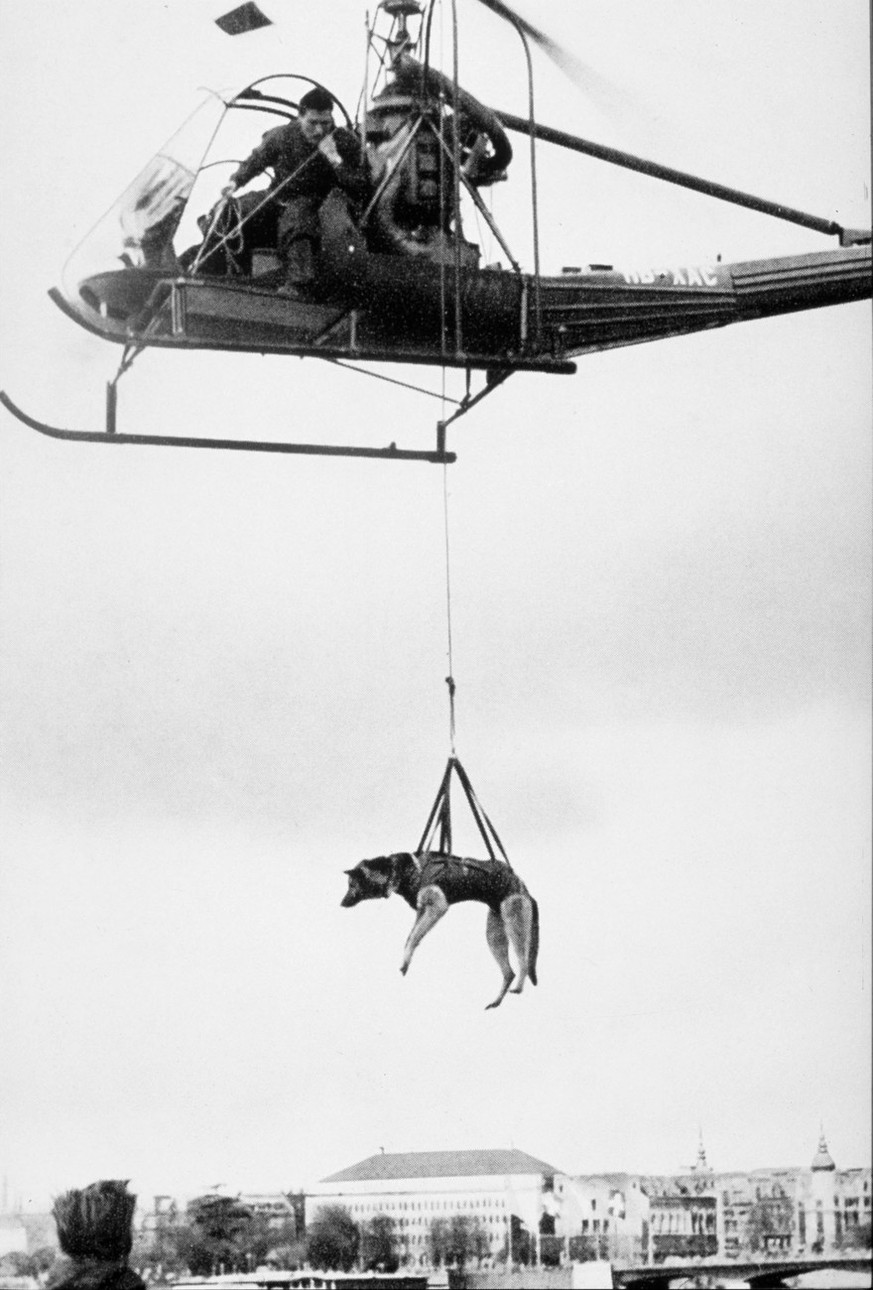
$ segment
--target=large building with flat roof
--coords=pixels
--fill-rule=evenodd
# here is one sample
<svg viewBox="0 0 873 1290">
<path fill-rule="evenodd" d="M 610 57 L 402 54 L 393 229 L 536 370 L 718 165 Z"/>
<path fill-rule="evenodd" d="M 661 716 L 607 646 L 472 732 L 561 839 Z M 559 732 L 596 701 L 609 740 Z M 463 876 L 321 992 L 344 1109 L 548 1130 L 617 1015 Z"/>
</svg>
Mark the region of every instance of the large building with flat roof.
<svg viewBox="0 0 873 1290">
<path fill-rule="evenodd" d="M 305 1203 L 307 1227 L 325 1205 L 342 1205 L 362 1229 L 379 1214 L 391 1219 L 402 1263 L 417 1270 L 436 1263 L 431 1235 L 434 1222 L 464 1215 L 483 1236 L 482 1253 L 485 1264 L 507 1258 L 607 1258 L 658 1262 L 668 1257 L 783 1255 L 810 1251 L 828 1253 L 868 1233 L 871 1216 L 871 1168 L 837 1170 L 822 1136 L 810 1166 L 719 1173 L 708 1165 L 701 1140 L 696 1166 L 675 1175 L 606 1174 L 569 1176 L 542 1160 L 515 1149 L 376 1154 L 322 1180 L 308 1190 Z"/>
<path fill-rule="evenodd" d="M 453 1151 L 392 1153 L 381 1152 L 313 1184 L 306 1196 L 306 1227 L 326 1205 L 344 1205 L 358 1225 L 384 1214 L 393 1220 L 402 1263 L 410 1267 L 425 1267 L 431 1264 L 431 1230 L 435 1219 L 449 1220 L 460 1214 L 474 1221 L 487 1237 L 489 1257 L 498 1257 L 508 1248 L 514 1215 L 532 1237 L 553 1225 L 560 1203 L 555 1187 L 556 1168 L 516 1148 Z"/>
</svg>

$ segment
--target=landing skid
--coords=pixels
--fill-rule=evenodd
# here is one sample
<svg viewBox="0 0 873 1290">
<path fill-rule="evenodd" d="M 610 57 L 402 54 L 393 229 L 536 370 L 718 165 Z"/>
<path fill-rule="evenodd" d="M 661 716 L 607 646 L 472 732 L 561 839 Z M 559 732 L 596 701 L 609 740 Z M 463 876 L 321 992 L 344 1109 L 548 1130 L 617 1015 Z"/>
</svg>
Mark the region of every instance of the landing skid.
<svg viewBox="0 0 873 1290">
<path fill-rule="evenodd" d="M 114 383 L 107 385 L 107 409 L 106 428 L 102 431 L 82 431 L 51 426 L 30 416 L 17 406 L 4 391 L 0 391 L 0 403 L 23 424 L 51 438 L 68 441 L 118 445 L 127 444 L 292 454 L 372 458 L 402 461 L 425 461 L 437 464 L 452 464 L 456 459 L 456 453 L 445 451 L 445 427 L 441 422 L 437 429 L 437 448 L 433 451 L 399 449 L 394 443 L 383 448 L 198 437 L 116 433 L 115 428 L 115 407 L 116 393 Z"/>
</svg>

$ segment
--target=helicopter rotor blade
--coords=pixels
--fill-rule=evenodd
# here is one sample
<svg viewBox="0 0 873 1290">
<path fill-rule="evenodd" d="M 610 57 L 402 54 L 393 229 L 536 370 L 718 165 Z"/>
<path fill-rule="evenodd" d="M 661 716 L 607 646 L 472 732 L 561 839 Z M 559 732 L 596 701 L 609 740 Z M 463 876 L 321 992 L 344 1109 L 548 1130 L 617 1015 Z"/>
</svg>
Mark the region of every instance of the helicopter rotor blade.
<svg viewBox="0 0 873 1290">
<path fill-rule="evenodd" d="M 639 115 L 639 109 L 631 96 L 591 66 L 583 61 L 547 33 L 522 17 L 503 0 L 478 0 L 497 16 L 514 26 L 535 44 L 568 78 L 576 87 L 582 90 L 611 115 L 630 117 Z"/>
<path fill-rule="evenodd" d="M 479 0 L 482 4 L 498 16 L 513 25 L 527 36 L 559 66 L 575 79 L 576 74 L 585 75 L 585 69 L 578 59 L 541 29 L 536 27 L 520 15 L 502 0 Z"/>
</svg>

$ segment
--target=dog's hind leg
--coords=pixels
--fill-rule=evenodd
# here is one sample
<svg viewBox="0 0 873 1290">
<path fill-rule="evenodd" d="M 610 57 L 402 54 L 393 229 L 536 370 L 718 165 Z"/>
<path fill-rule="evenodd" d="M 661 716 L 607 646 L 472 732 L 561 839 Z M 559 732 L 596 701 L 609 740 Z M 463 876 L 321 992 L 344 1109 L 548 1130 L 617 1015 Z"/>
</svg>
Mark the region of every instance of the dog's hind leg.
<svg viewBox="0 0 873 1290">
<path fill-rule="evenodd" d="M 501 913 L 518 965 L 518 970 L 510 991 L 517 994 L 522 992 L 525 980 L 530 971 L 532 940 L 532 912 L 530 898 L 523 894 L 508 896 L 501 904 Z"/>
<path fill-rule="evenodd" d="M 514 974 L 510 962 L 508 953 L 509 945 L 502 917 L 495 909 L 489 909 L 486 926 L 486 937 L 488 945 L 501 970 L 503 981 L 502 987 L 499 994 L 495 1000 L 487 1006 L 486 1010 L 499 1006 L 513 981 Z"/>
<path fill-rule="evenodd" d="M 415 922 L 405 945 L 401 971 L 405 975 L 408 970 L 414 951 L 423 938 L 444 915 L 448 909 L 448 903 L 442 891 L 434 886 L 423 887 L 419 894 L 417 900 L 418 913 Z"/>
</svg>

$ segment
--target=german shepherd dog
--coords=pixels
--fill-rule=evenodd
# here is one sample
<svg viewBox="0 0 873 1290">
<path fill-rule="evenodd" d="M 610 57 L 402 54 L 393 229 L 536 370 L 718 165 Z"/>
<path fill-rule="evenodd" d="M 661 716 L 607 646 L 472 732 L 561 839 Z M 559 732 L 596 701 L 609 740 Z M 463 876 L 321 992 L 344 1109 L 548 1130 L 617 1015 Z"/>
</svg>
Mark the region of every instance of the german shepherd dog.
<svg viewBox="0 0 873 1290">
<path fill-rule="evenodd" d="M 486 933 L 487 944 L 502 971 L 503 983 L 500 992 L 488 1008 L 498 1007 L 507 992 L 521 993 L 526 978 L 537 984 L 536 966 L 539 937 L 538 907 L 524 884 L 507 863 L 495 860 L 463 859 L 435 852 L 401 853 L 362 861 L 353 868 L 345 871 L 349 879 L 348 889 L 341 903 L 341 907 L 352 907 L 364 900 L 383 898 L 396 893 L 418 912 L 405 946 L 401 970 L 405 976 L 417 946 L 453 903 L 470 900 L 480 901 L 488 906 Z M 511 944 L 519 967 L 514 971 L 508 957 Z"/>
</svg>

